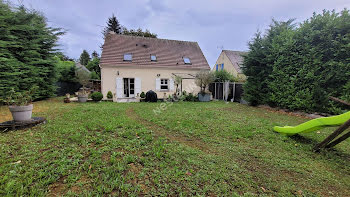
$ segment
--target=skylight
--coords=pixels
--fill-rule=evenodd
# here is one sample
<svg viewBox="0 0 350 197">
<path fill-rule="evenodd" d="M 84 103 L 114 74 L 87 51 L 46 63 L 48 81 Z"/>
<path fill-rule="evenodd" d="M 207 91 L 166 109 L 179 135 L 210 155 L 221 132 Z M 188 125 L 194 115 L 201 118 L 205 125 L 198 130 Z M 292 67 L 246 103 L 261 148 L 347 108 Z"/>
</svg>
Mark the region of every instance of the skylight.
<svg viewBox="0 0 350 197">
<path fill-rule="evenodd" d="M 191 64 L 191 62 L 189 58 L 187 57 L 183 57 L 184 63 L 187 64 Z"/>
<path fill-rule="evenodd" d="M 151 55 L 151 61 L 157 61 L 157 59 L 156 55 Z"/>
<path fill-rule="evenodd" d="M 132 54 L 131 53 L 128 53 L 124 54 L 124 61 L 132 61 Z"/>
</svg>

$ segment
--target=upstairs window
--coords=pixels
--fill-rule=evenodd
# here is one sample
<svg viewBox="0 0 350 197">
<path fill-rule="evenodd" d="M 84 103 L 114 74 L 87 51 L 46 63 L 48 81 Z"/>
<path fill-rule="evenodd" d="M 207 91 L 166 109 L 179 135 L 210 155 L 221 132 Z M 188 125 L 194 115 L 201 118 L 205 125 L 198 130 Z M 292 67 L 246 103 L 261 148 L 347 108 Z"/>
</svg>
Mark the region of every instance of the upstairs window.
<svg viewBox="0 0 350 197">
<path fill-rule="evenodd" d="M 183 57 L 184 63 L 187 64 L 191 64 L 191 62 L 189 58 L 187 57 Z"/>
<path fill-rule="evenodd" d="M 151 55 L 151 61 L 157 61 L 157 59 L 156 55 Z"/>
<path fill-rule="evenodd" d="M 128 53 L 124 54 L 124 61 L 132 61 L 132 54 L 131 53 Z"/>
<path fill-rule="evenodd" d="M 169 82 L 168 84 L 168 79 L 161 79 L 161 83 L 160 88 L 162 90 L 168 90 L 169 89 L 168 86 Z"/>
</svg>

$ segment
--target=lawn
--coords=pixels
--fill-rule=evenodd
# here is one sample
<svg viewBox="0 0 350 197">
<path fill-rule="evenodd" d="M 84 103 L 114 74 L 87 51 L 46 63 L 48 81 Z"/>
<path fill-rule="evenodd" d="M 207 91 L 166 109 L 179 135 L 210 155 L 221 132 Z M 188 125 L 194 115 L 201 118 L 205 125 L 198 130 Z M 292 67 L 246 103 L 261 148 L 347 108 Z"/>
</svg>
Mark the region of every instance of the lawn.
<svg viewBox="0 0 350 197">
<path fill-rule="evenodd" d="M 60 98 L 35 103 L 34 115 L 46 117 L 49 122 L 30 129 L 0 133 L 0 196 L 103 196 L 139 196 L 143 195 L 156 196 L 254 196 L 258 195 L 273 196 L 350 196 L 350 144 L 349 140 L 338 145 L 333 149 L 315 153 L 311 151 L 312 147 L 332 132 L 334 128 L 327 129 L 294 137 L 288 137 L 272 132 L 273 125 L 293 125 L 301 123 L 309 119 L 234 103 L 214 102 L 207 103 L 191 102 L 181 102 L 172 104 L 162 103 L 114 103 L 110 102 L 92 103 L 74 103 L 64 104 Z M 10 118 L 6 107 L 0 107 L 0 122 Z"/>
</svg>

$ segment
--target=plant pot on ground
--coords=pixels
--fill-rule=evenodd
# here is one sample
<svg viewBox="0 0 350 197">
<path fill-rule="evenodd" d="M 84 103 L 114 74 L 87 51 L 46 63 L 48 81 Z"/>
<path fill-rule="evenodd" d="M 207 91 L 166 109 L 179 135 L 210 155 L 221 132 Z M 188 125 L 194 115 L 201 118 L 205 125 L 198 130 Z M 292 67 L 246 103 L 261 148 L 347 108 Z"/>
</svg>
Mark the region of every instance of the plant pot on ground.
<svg viewBox="0 0 350 197">
<path fill-rule="evenodd" d="M 76 72 L 77 79 L 79 83 L 83 86 L 81 91 L 78 92 L 78 102 L 86 102 L 88 99 L 88 90 L 87 92 L 86 87 L 89 83 L 90 77 L 90 73 L 82 69 L 78 69 Z"/>
<path fill-rule="evenodd" d="M 198 93 L 198 100 L 201 102 L 206 102 L 210 101 L 210 98 L 211 94 L 207 93 Z"/>
<path fill-rule="evenodd" d="M 196 76 L 195 83 L 200 87 L 200 91 L 198 94 L 198 100 L 204 102 L 210 101 L 210 93 L 206 92 L 206 90 L 209 84 L 213 82 L 215 79 L 215 77 L 213 73 L 209 71 L 204 70 L 199 72 L 198 72 Z"/>
<path fill-rule="evenodd" d="M 28 91 L 20 93 L 16 92 L 15 92 L 13 88 L 9 93 L 9 97 L 8 97 L 6 102 L 8 105 L 14 121 L 17 122 L 22 122 L 31 121 L 32 117 L 33 104 L 31 104 L 31 103 L 33 99 L 33 95 L 37 89 L 39 87 L 35 86 Z"/>
<path fill-rule="evenodd" d="M 81 103 L 86 102 L 87 102 L 88 98 L 88 93 L 84 90 L 80 92 L 78 92 L 78 102 L 83 102 Z"/>
</svg>

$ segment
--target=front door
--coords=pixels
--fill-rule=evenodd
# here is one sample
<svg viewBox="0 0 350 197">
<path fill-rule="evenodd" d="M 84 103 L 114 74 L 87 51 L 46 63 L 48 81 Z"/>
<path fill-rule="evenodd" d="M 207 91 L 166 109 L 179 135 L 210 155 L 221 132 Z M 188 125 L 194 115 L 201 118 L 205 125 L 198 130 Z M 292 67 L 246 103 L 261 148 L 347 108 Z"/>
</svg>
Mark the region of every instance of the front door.
<svg viewBox="0 0 350 197">
<path fill-rule="evenodd" d="M 123 79 L 124 85 L 124 97 L 135 97 L 135 79 L 133 78 L 125 78 Z"/>
</svg>

